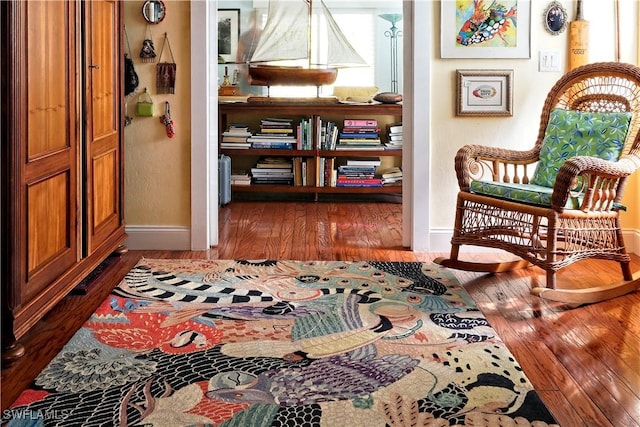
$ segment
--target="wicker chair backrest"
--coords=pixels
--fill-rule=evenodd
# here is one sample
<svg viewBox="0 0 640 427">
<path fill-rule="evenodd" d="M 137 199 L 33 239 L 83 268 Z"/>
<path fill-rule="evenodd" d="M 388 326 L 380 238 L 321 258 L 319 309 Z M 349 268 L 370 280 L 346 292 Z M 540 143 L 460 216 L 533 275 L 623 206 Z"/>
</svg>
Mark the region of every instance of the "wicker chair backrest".
<svg viewBox="0 0 640 427">
<path fill-rule="evenodd" d="M 564 75 L 551 89 L 544 104 L 536 147 L 537 151 L 541 147 L 550 113 L 553 108 L 559 108 L 595 112 L 616 112 L 627 111 L 633 114 L 622 154 L 637 153 L 640 149 L 640 140 L 638 136 L 640 132 L 640 68 L 631 64 L 612 62 L 600 62 L 586 65 L 575 69 Z"/>
<path fill-rule="evenodd" d="M 585 112 L 598 112 L 602 113 L 623 112 L 631 112 L 631 107 L 628 101 L 625 97 L 614 95 L 607 96 L 597 95 L 588 95 L 575 101 L 572 106 L 572 109 Z"/>
</svg>

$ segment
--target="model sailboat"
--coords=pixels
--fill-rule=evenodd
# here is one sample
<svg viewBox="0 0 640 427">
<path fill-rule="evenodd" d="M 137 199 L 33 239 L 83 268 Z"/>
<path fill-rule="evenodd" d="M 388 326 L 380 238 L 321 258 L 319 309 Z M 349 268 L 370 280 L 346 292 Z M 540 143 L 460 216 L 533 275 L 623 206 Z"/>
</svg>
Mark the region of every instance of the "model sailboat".
<svg viewBox="0 0 640 427">
<path fill-rule="evenodd" d="M 320 86 L 334 83 L 337 76 L 338 68 L 352 66 L 365 65 L 366 63 L 350 44 L 338 26 L 327 7 L 322 0 L 316 2 L 322 5 L 316 13 L 318 19 L 314 20 L 313 0 L 270 0 L 267 21 L 249 63 L 249 84 L 269 87 L 278 85 L 313 86 Z M 312 41 L 312 23 L 321 23 L 323 19 L 326 23 L 326 41 Z M 277 65 L 282 61 L 305 60 L 304 66 Z M 314 52 L 316 46 L 326 46 L 326 52 Z"/>
</svg>

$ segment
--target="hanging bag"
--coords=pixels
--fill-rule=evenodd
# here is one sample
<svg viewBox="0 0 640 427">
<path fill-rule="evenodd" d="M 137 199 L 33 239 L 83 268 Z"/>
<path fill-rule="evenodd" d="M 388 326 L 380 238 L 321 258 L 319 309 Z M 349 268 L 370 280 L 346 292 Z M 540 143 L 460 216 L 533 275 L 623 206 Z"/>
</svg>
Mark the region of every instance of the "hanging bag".
<svg viewBox="0 0 640 427">
<path fill-rule="evenodd" d="M 158 60 L 156 76 L 156 92 L 160 94 L 175 94 L 176 69 L 176 65 L 170 45 L 167 35 L 165 32 L 165 37 L 163 42 Z M 165 44 L 167 44 L 172 62 L 160 62 L 161 60 Z"/>
<path fill-rule="evenodd" d="M 142 47 L 139 55 L 143 62 L 155 62 L 156 55 L 151 33 L 151 29 L 149 23 L 147 26 L 148 38 L 144 39 Z"/>
<path fill-rule="evenodd" d="M 127 44 L 127 52 L 124 56 L 124 80 L 125 96 L 132 94 L 139 85 L 139 78 L 135 70 L 133 61 L 131 55 L 131 51 L 125 25 L 124 31 Z"/>
<path fill-rule="evenodd" d="M 146 88 L 144 90 L 138 97 L 136 105 L 136 115 L 138 116 L 149 117 L 153 116 L 153 101 Z"/>
<path fill-rule="evenodd" d="M 170 104 L 167 100 L 165 103 L 165 114 L 160 117 L 160 121 L 166 128 L 167 137 L 172 138 L 175 136 L 175 127 L 172 119 L 170 113 Z"/>
</svg>

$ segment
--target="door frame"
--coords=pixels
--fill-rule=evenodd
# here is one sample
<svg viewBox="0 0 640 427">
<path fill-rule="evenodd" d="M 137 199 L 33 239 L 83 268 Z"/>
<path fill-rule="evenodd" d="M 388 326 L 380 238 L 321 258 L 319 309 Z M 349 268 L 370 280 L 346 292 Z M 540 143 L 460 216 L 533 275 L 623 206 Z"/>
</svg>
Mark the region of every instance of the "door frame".
<svg viewBox="0 0 640 427">
<path fill-rule="evenodd" d="M 406 141 L 403 154 L 403 245 L 415 251 L 426 252 L 430 247 L 429 214 L 429 168 L 424 166 L 430 163 L 430 118 L 429 104 L 431 43 L 426 23 L 432 22 L 432 2 L 403 0 L 403 88 L 403 118 Z M 217 21 L 217 1 L 191 0 L 191 186 L 191 250 L 205 250 L 218 245 L 218 127 L 217 90 L 212 89 L 217 86 L 217 33 L 214 26 Z M 417 189 L 414 183 L 420 183 Z"/>
</svg>

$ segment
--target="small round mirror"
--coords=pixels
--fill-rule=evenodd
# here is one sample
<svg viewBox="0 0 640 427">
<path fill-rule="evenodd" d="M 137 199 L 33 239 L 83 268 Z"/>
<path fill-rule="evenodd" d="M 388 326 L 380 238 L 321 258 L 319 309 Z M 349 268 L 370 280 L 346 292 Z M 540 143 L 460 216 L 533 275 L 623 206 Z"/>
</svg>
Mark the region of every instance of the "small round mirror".
<svg viewBox="0 0 640 427">
<path fill-rule="evenodd" d="M 146 0 L 142 7 L 142 13 L 144 18 L 148 23 L 152 24 L 156 24 L 160 22 L 164 19 L 166 10 L 164 3 L 160 0 Z"/>
<path fill-rule="evenodd" d="M 557 1 L 552 1 L 546 8 L 543 16 L 545 29 L 553 35 L 557 35 L 561 33 L 566 29 L 567 23 L 567 13 L 561 4 Z"/>
</svg>

